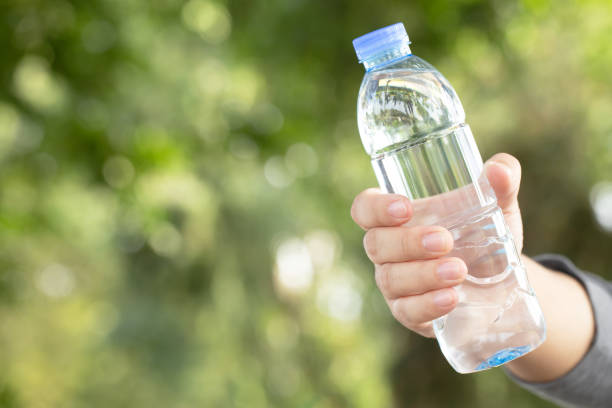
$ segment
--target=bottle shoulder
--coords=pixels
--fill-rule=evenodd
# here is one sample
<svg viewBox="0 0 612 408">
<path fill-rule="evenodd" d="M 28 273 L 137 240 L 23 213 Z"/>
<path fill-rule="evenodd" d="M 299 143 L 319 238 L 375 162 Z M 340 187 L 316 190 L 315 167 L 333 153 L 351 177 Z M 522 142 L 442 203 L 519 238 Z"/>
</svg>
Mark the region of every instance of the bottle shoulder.
<svg viewBox="0 0 612 408">
<path fill-rule="evenodd" d="M 366 73 L 360 88 L 357 108 L 359 129 L 365 149 L 371 154 L 381 151 L 389 146 L 416 138 L 425 136 L 430 133 L 465 122 L 464 110 L 456 93 L 448 81 L 430 64 L 416 56 L 411 56 Z"/>
<path fill-rule="evenodd" d="M 361 89 L 365 84 L 374 82 L 379 83 L 385 80 L 396 80 L 408 81 L 412 80 L 419 81 L 419 77 L 432 77 L 452 88 L 448 82 L 436 68 L 421 58 L 414 55 L 410 55 L 391 64 L 366 72 L 361 83 Z"/>
<path fill-rule="evenodd" d="M 413 54 L 410 54 L 383 65 L 367 71 L 365 76 L 376 76 L 393 74 L 394 71 L 401 70 L 408 70 L 417 72 L 420 71 L 435 71 L 436 69 L 431 64 L 419 57 Z"/>
</svg>

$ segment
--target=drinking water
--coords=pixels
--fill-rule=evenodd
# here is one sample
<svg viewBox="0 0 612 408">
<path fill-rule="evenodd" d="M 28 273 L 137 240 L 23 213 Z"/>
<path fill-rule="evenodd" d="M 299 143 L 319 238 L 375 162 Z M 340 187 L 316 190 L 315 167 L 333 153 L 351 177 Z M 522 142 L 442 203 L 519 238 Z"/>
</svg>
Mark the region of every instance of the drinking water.
<svg viewBox="0 0 612 408">
<path fill-rule="evenodd" d="M 403 25 L 398 23 L 361 36 L 353 41 L 357 56 L 367 69 L 358 96 L 358 124 L 362 142 L 371 160 L 379 185 L 387 192 L 405 195 L 412 200 L 414 217 L 405 225 L 440 225 L 448 229 L 454 237 L 454 250 L 448 255 L 461 258 L 469 268 L 466 280 L 456 288 L 459 298 L 457 308 L 433 322 L 434 331 L 442 352 L 455 370 L 461 373 L 475 372 L 503 364 L 533 350 L 544 341 L 546 333 L 544 318 L 534 293 L 527 279 L 526 272 L 493 191 L 483 171 L 483 163 L 469 126 L 465 122 L 465 114 L 459 99 L 451 85 L 434 67 L 410 52 L 410 42 Z"/>
</svg>

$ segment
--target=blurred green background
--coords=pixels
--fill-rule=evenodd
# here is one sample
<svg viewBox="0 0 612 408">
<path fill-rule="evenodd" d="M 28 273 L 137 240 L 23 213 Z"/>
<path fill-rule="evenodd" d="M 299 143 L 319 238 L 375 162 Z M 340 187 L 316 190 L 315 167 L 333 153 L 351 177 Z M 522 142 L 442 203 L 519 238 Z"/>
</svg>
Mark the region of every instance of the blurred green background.
<svg viewBox="0 0 612 408">
<path fill-rule="evenodd" d="M 568 255 L 582 268 L 611 277 L 612 181 L 612 6 L 608 1 L 484 0 L 441 1 L 171 0 L 4 0 L 0 10 L 0 407 L 447 407 L 551 407 L 510 382 L 500 369 L 469 375 L 457 375 L 444 360 L 434 341 L 416 337 L 394 322 L 374 284 L 372 268 L 361 248 L 362 232 L 351 221 L 348 210 L 355 194 L 376 182 L 356 131 L 355 98 L 364 72 L 353 54 L 352 38 L 400 20 L 407 26 L 414 53 L 434 64 L 457 88 L 484 159 L 501 150 L 517 155 L 523 165 L 522 205 L 525 219 L 527 253 L 558 252 Z"/>
</svg>

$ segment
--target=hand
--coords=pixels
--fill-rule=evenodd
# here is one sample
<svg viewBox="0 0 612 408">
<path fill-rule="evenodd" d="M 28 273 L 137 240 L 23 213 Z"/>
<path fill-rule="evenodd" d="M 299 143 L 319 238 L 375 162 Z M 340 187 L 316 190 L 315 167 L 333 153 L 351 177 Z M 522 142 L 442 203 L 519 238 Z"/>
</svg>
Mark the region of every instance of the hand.
<svg viewBox="0 0 612 408">
<path fill-rule="evenodd" d="M 413 215 L 410 202 L 405 196 L 383 193 L 377 189 L 368 189 L 357 196 L 351 208 L 351 214 L 355 222 L 367 231 L 364 238 L 364 245 L 367 255 L 375 265 L 376 282 L 395 318 L 406 327 L 424 336 L 434 337 L 431 321 L 448 313 L 456 306 L 459 297 L 453 288 L 466 278 L 467 268 L 462 259 L 445 256 L 453 249 L 453 237 L 447 230 L 438 226 L 423 226 L 407 227 L 401 226 L 409 221 Z M 522 249 L 523 236 L 522 223 L 517 199 L 521 173 L 519 161 L 507 154 L 500 153 L 492 157 L 485 165 L 486 175 L 494 191 L 519 251 Z"/>
</svg>

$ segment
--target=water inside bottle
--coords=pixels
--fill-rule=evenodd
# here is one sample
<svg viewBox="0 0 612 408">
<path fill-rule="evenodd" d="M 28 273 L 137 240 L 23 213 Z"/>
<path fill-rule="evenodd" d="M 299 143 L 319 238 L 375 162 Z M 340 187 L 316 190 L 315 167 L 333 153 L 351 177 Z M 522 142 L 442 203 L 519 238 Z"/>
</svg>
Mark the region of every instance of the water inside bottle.
<svg viewBox="0 0 612 408">
<path fill-rule="evenodd" d="M 434 321 L 434 330 L 442 351 L 456 370 L 460 372 L 469 372 L 481 370 L 503 364 L 536 348 L 543 340 L 541 333 L 541 314 L 537 300 L 527 281 L 525 270 L 520 261 L 511 236 L 505 224 L 501 210 L 495 204 L 473 212 L 471 219 L 466 213 L 462 224 L 454 227 L 443 220 L 436 224 L 448 227 L 455 240 L 455 246 L 449 255 L 463 259 L 468 267 L 468 276 L 464 283 L 456 287 L 459 298 L 458 306 L 448 314 Z"/>
<path fill-rule="evenodd" d="M 468 267 L 468 277 L 464 283 L 456 287 L 460 302 L 451 313 L 434 321 L 434 330 L 441 348 L 451 365 L 460 373 L 473 372 L 502 364 L 535 349 L 544 340 L 543 329 L 544 325 L 538 303 L 530 286 L 513 240 L 496 201 L 495 195 L 484 174 L 481 161 L 468 125 L 459 125 L 433 133 L 415 143 L 407 143 L 374 159 L 373 166 L 380 184 L 389 192 L 402 194 L 412 198 L 414 216 L 407 225 L 442 225 L 452 233 L 454 240 L 454 250 L 448 255 L 462 258 Z"/>
</svg>

